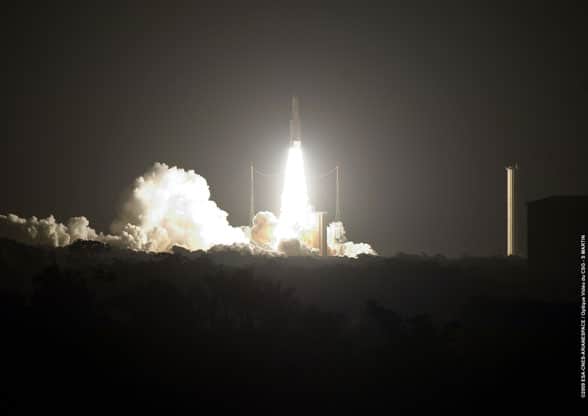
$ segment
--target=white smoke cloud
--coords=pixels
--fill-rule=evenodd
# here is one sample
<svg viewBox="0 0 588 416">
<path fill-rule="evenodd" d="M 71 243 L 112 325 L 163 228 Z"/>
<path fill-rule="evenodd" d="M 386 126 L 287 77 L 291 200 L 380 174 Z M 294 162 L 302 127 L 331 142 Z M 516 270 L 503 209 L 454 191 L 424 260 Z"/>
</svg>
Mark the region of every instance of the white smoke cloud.
<svg viewBox="0 0 588 416">
<path fill-rule="evenodd" d="M 73 217 L 68 220 L 66 225 L 67 229 L 70 239 L 70 244 L 77 240 L 96 240 L 98 237 L 96 231 L 89 226 L 89 221 L 86 217 L 83 216 L 79 217 Z"/>
<path fill-rule="evenodd" d="M 0 236 L 24 243 L 29 244 L 58 247 L 62 247 L 70 244 L 79 239 L 96 240 L 98 236 L 94 229 L 89 227 L 89 221 L 84 217 L 72 217 L 64 224 L 57 222 L 53 215 L 40 219 L 34 216 L 27 219 L 19 217 L 13 214 L 0 215 Z"/>
<path fill-rule="evenodd" d="M 272 212 L 266 211 L 260 211 L 253 217 L 253 225 L 251 229 L 251 242 L 267 250 L 273 250 L 276 238 L 275 235 L 275 231 L 278 224 L 278 221 L 276 217 Z"/>
<path fill-rule="evenodd" d="M 13 214 L 0 215 L 0 237 L 12 239 L 27 244 L 61 247 L 66 246 L 78 240 L 95 240 L 117 247 L 135 250 L 161 252 L 170 251 L 175 246 L 194 251 L 215 249 L 231 246 L 233 251 L 255 254 L 311 255 L 316 253 L 299 238 L 279 238 L 279 221 L 274 214 L 268 211 L 258 212 L 254 217 L 252 227 L 232 227 L 227 220 L 228 214 L 212 200 L 207 180 L 192 170 L 186 170 L 156 162 L 144 175 L 136 179 L 118 217 L 111 226 L 112 234 L 96 233 L 85 216 L 73 217 L 63 223 L 57 222 L 53 215 L 40 219 L 34 216 L 26 219 Z M 335 222 L 328 225 L 327 236 L 329 250 L 332 255 L 351 257 L 355 258 L 361 254 L 377 255 L 369 244 L 348 242 L 342 222 Z"/>
<path fill-rule="evenodd" d="M 237 243 L 247 243 L 248 239 L 240 228 L 231 226 L 227 219 L 228 214 L 217 206 L 210 198 L 210 191 L 207 181 L 192 170 L 187 171 L 176 167 L 170 167 L 162 163 L 155 163 L 153 167 L 142 176 L 136 179 L 129 198 L 123 206 L 120 215 L 110 227 L 113 234 L 120 236 L 131 248 L 148 251 L 169 251 L 175 245 L 194 250 L 206 250 L 215 245 L 229 245 Z"/>
<path fill-rule="evenodd" d="M 33 217 L 25 219 L 12 214 L 0 215 L 0 236 L 29 244 L 59 247 L 68 245 L 79 239 L 101 241 L 119 247 L 148 251 L 170 251 L 173 246 L 180 246 L 192 250 L 206 250 L 215 245 L 228 245 L 249 242 L 241 228 L 233 227 L 227 221 L 228 214 L 217 206 L 210 198 L 210 191 L 206 180 L 192 170 L 187 171 L 160 163 L 155 163 L 152 168 L 136 180 L 119 216 L 112 225 L 112 235 L 99 234 L 89 226 L 89 221 L 84 217 L 72 217 L 65 224 L 57 222 L 52 215 L 44 219 Z"/>
<path fill-rule="evenodd" d="M 332 254 L 332 255 L 356 258 L 361 254 L 372 255 L 377 255 L 376 251 L 367 243 L 355 243 L 351 241 L 347 241 L 345 230 L 342 222 L 337 221 L 329 224 L 327 228 L 327 243 Z"/>
</svg>

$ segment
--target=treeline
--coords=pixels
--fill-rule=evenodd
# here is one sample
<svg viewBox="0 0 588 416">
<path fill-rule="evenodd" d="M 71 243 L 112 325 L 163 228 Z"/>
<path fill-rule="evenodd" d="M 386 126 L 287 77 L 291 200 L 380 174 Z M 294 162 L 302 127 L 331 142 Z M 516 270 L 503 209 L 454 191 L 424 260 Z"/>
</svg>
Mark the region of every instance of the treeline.
<svg viewBox="0 0 588 416">
<path fill-rule="evenodd" d="M 12 279 L 6 273 L 18 273 L 17 264 L 48 261 L 31 279 L 29 288 L 5 286 L 0 293 L 0 316 L 4 385 L 1 399 L 8 408 L 49 407 L 81 403 L 80 413 L 98 406 L 124 402 L 136 408 L 187 406 L 196 409 L 208 406 L 272 405 L 277 413 L 292 404 L 317 400 L 334 404 L 387 405 L 391 411 L 401 406 L 414 406 L 432 400 L 457 404 L 480 400 L 575 399 L 579 392 L 577 308 L 573 302 L 542 299 L 530 295 L 500 296 L 493 289 L 484 294 L 484 286 L 463 293 L 449 320 L 427 313 L 404 314 L 378 296 L 366 297 L 370 290 L 355 290 L 357 308 L 334 307 L 329 296 L 299 294 L 319 290 L 345 291 L 341 286 L 353 284 L 348 270 L 378 289 L 384 287 L 372 281 L 404 280 L 396 287 L 433 301 L 439 295 L 421 284 L 428 279 L 405 280 L 407 263 L 388 261 L 358 265 L 324 263 L 307 267 L 289 259 L 263 261 L 261 265 L 231 267 L 214 262 L 209 256 L 174 255 L 100 259 L 105 247 L 92 247 L 72 257 L 32 252 L 22 246 L 24 263 L 15 262 L 15 257 L 0 257 L 4 280 Z M 315 278 L 323 283 L 295 290 L 289 283 L 295 270 L 303 281 Z M 416 275 L 435 268 L 428 259 L 412 260 Z M 502 281 L 493 271 L 504 269 L 494 261 L 483 270 L 491 280 Z M 510 268 L 513 276 L 525 279 L 525 268 L 518 262 Z M 393 267 L 403 264 L 403 274 Z"/>
</svg>

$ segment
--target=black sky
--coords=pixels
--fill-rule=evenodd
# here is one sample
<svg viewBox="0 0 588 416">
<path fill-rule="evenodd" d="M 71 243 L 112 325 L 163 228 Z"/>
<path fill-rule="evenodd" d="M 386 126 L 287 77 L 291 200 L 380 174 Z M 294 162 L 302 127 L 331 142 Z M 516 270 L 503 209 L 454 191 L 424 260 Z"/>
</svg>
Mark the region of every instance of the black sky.
<svg viewBox="0 0 588 416">
<path fill-rule="evenodd" d="M 96 229 L 107 231 L 125 188 L 156 161 L 193 169 L 209 180 L 214 200 L 229 213 L 232 225 L 246 224 L 248 216 L 248 167 L 251 160 L 263 171 L 282 170 L 288 138 L 289 100 L 293 92 L 300 96 L 307 174 L 312 178 L 340 163 L 343 169 L 342 212 L 351 239 L 371 242 L 380 253 L 413 252 L 489 255 L 505 252 L 505 164 L 519 161 L 521 202 L 558 194 L 588 193 L 586 126 L 586 44 L 583 40 L 583 16 L 579 8 L 515 7 L 418 7 L 412 2 L 389 2 L 387 7 L 298 8 L 245 6 L 202 8 L 193 5 L 157 7 L 102 7 L 75 9 L 54 6 L 7 11 L 4 89 L 7 109 L 2 138 L 0 213 L 13 212 L 23 216 L 53 214 L 59 219 L 85 214 Z M 333 180 L 309 180 L 314 206 L 334 213 Z M 258 208 L 278 210 L 280 183 L 259 178 Z"/>
</svg>

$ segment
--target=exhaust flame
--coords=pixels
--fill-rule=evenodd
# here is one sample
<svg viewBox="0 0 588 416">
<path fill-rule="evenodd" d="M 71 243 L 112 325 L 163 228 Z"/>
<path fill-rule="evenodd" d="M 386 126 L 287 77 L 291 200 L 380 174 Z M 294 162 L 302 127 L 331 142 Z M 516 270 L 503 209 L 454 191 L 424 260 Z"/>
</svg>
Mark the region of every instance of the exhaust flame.
<svg viewBox="0 0 588 416">
<path fill-rule="evenodd" d="M 294 141 L 288 152 L 288 157 L 286 166 L 284 186 L 281 198 L 281 208 L 279 222 L 276 232 L 277 240 L 292 239 L 300 239 L 304 233 L 313 228 L 314 222 L 313 210 L 309 203 L 307 189 L 302 151 L 301 145 L 300 141 Z"/>
</svg>

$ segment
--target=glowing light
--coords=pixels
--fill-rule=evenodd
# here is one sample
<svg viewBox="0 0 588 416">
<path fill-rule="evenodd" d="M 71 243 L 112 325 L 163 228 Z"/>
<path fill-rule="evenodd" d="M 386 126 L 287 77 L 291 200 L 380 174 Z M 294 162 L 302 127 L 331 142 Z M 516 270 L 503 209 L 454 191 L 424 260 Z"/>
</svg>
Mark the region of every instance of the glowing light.
<svg viewBox="0 0 588 416">
<path fill-rule="evenodd" d="M 115 234 L 123 236 L 129 240 L 132 248 L 150 251 L 168 251 L 175 245 L 194 250 L 201 249 L 206 250 L 217 244 L 246 243 L 248 240 L 241 230 L 230 225 L 227 219 L 228 214 L 217 206 L 210 198 L 211 194 L 207 181 L 192 170 L 186 171 L 176 167 L 169 167 L 165 164 L 156 163 L 149 171 L 135 181 L 132 194 L 125 204 L 117 220 L 113 223 L 112 230 Z"/>
<path fill-rule="evenodd" d="M 278 226 L 276 230 L 277 240 L 296 238 L 300 239 L 304 233 L 312 229 L 315 221 L 314 220 L 313 210 L 309 203 L 304 169 L 304 165 L 301 145 L 300 141 L 294 141 L 288 152 L 288 157 L 286 166 L 284 186 L 281 198 L 281 208 L 279 222 Z"/>
</svg>

